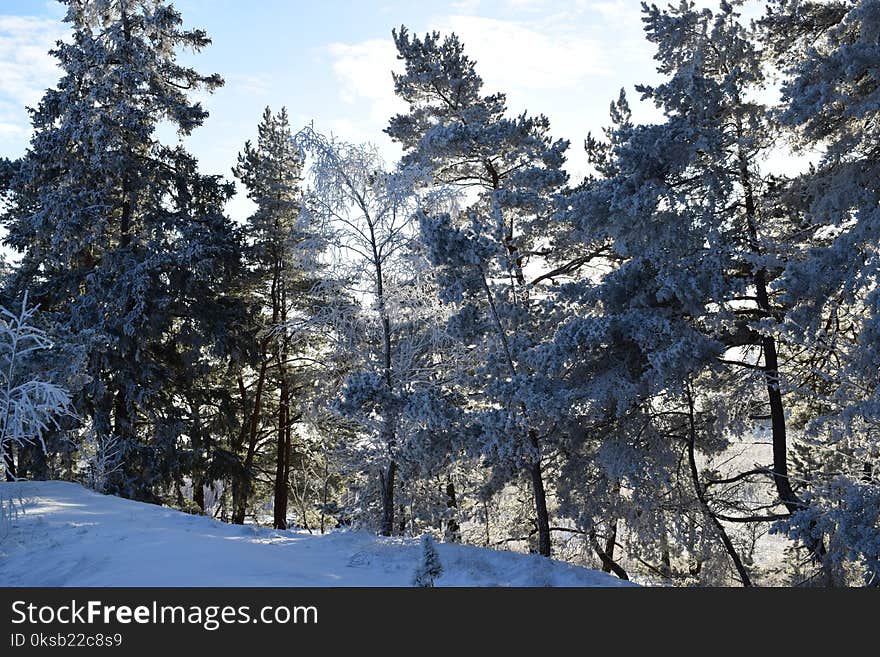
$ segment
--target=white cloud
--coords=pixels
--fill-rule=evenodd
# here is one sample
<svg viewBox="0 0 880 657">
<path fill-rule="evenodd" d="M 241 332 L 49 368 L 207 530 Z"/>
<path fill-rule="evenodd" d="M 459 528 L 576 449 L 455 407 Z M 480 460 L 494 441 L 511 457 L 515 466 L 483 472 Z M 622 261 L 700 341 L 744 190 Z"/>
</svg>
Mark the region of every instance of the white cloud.
<svg viewBox="0 0 880 657">
<path fill-rule="evenodd" d="M 224 88 L 230 90 L 235 93 L 247 96 L 264 97 L 268 95 L 272 88 L 272 79 L 270 75 L 266 73 L 255 73 L 251 74 L 235 74 L 224 76 L 225 83 Z"/>
<path fill-rule="evenodd" d="M 68 32 L 67 26 L 56 20 L 33 17 L 0 15 L 0 127 L 4 136 L 21 138 L 29 133 L 29 122 L 25 107 L 36 105 L 46 89 L 59 79 L 59 71 L 54 59 L 48 53 L 58 40 L 64 37 Z"/>
<path fill-rule="evenodd" d="M 0 121 L 0 137 L 7 138 L 17 139 L 25 137 L 27 134 L 27 128 L 19 124 L 15 123 Z"/>
<path fill-rule="evenodd" d="M 352 105 L 363 104 L 370 121 L 383 123 L 394 114 L 404 110 L 406 106 L 394 95 L 392 71 L 401 69 L 392 39 L 373 39 L 354 44 L 333 43 L 327 49 L 334 59 L 333 70 L 341 84 L 340 93 L 343 102 Z"/>
<path fill-rule="evenodd" d="M 506 0 L 506 4 L 512 9 L 517 10 L 536 10 L 544 8 L 548 4 L 548 0 Z"/>
<path fill-rule="evenodd" d="M 512 112 L 528 108 L 539 112 L 529 101 L 544 94 L 582 87 L 594 76 L 608 76 L 610 68 L 597 41 L 579 33 L 561 30 L 556 26 L 529 26 L 515 21 L 467 15 L 454 15 L 437 20 L 432 27 L 444 34 L 454 32 L 461 37 L 468 55 L 476 61 L 477 71 L 483 77 L 487 94 L 502 90 L 509 95 Z M 333 43 L 327 49 L 333 60 L 333 70 L 340 84 L 340 98 L 348 105 L 363 105 L 354 115 L 361 117 L 356 126 L 351 112 L 347 112 L 348 118 L 337 126 L 344 130 L 347 138 L 369 134 L 375 135 L 386 126 L 390 117 L 405 110 L 405 105 L 394 95 L 391 70 L 401 70 L 392 39 L 370 39 L 355 44 Z"/>
<path fill-rule="evenodd" d="M 634 27 L 641 33 L 641 21 L 642 11 L 640 3 L 629 0 L 587 0 L 589 1 L 579 3 L 581 8 L 590 9 L 599 14 L 608 24 L 617 26 L 622 25 Z"/>
<path fill-rule="evenodd" d="M 450 4 L 453 10 L 464 13 L 471 13 L 477 10 L 480 5 L 480 0 L 459 0 Z"/>
<path fill-rule="evenodd" d="M 552 31 L 530 26 L 514 21 L 474 16 L 452 16 L 439 28 L 442 33 L 454 32 L 460 36 L 470 57 L 477 62 L 477 69 L 488 87 L 500 90 L 535 91 L 572 88 L 593 76 L 610 74 L 610 68 L 604 59 L 599 42 L 578 32 L 564 32 L 555 27 Z"/>
<path fill-rule="evenodd" d="M 58 79 L 59 71 L 54 59 L 48 52 L 60 38 L 67 34 L 66 26 L 54 20 L 31 17 L 11 16 L 0 16 L 0 92 L 6 99 L 16 101 L 23 105 L 33 105 L 39 100 L 46 88 Z"/>
</svg>

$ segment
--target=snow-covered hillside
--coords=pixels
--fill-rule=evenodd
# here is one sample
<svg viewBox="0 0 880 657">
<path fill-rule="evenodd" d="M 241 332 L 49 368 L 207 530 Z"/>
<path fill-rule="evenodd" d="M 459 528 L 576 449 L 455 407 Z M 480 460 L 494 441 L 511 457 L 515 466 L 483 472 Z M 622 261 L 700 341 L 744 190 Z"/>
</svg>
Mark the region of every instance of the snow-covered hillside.
<svg viewBox="0 0 880 657">
<path fill-rule="evenodd" d="M 8 511 L 12 499 L 18 516 L 0 522 L 0 586 L 408 586 L 420 559 L 419 541 L 407 539 L 383 539 L 361 532 L 337 532 L 323 536 L 246 526 L 235 526 L 165 508 L 93 493 L 75 483 L 43 482 L 0 483 L 0 499 Z M 538 557 L 466 546 L 437 545 L 444 572 L 435 584 L 439 586 L 620 586 L 629 584 L 606 574 Z"/>
</svg>

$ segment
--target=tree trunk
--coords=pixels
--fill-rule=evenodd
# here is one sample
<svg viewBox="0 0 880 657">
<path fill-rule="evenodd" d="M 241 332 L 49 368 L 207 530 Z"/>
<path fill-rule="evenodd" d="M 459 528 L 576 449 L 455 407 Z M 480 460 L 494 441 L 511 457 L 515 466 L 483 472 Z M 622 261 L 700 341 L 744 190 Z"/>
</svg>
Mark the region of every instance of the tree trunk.
<svg viewBox="0 0 880 657">
<path fill-rule="evenodd" d="M 113 434 L 118 438 L 124 441 L 128 441 L 134 439 L 134 431 L 130 408 L 126 396 L 124 389 L 121 384 L 113 398 Z M 128 469 L 127 476 L 135 474 L 137 478 L 133 488 L 124 491 L 125 496 L 140 501 L 154 503 L 157 497 L 154 493 L 152 484 L 144 479 L 143 472 L 133 473 L 128 465 L 123 460 L 124 470 Z M 136 464 L 132 467 L 143 468 L 143 464 Z"/>
<path fill-rule="evenodd" d="M 538 548 L 541 555 L 551 558 L 551 538 L 549 518 L 541 465 L 541 454 L 539 442 L 533 430 L 530 430 L 530 439 L 536 453 L 535 460 L 528 469 L 531 478 L 536 515 L 536 525 L 538 533 Z"/>
<path fill-rule="evenodd" d="M 259 432 L 259 426 L 262 409 L 262 403 L 268 364 L 265 351 L 266 345 L 264 340 L 262 352 L 263 356 L 257 381 L 255 393 L 254 404 L 250 418 L 249 443 L 242 469 L 241 476 L 237 486 L 233 485 L 233 500 L 232 523 L 237 524 L 244 524 L 247 505 L 251 491 L 251 472 L 256 449 Z"/>
<path fill-rule="evenodd" d="M 49 465 L 47 462 L 46 454 L 39 443 L 34 443 L 21 446 L 19 453 L 18 469 L 16 475 L 24 479 L 33 480 L 47 480 L 52 478 L 49 471 Z"/>
<path fill-rule="evenodd" d="M 181 483 L 178 477 L 175 481 L 175 487 L 176 501 L 178 508 L 185 508 L 185 499 L 183 495 Z"/>
<path fill-rule="evenodd" d="M 688 406 L 688 429 L 687 450 L 689 466 L 697 498 L 704 516 L 711 524 L 731 559 L 739 575 L 743 587 L 751 587 L 752 585 L 749 574 L 724 527 L 712 511 L 705 496 L 705 489 L 702 484 L 696 462 L 695 453 L 696 428 L 694 402 L 689 386 L 685 389 Z"/>
<path fill-rule="evenodd" d="M 273 318 L 281 327 L 277 348 L 279 375 L 279 401 L 277 435 L 277 456 L 274 497 L 274 528 L 279 529 L 287 529 L 288 495 L 290 466 L 291 436 L 290 390 L 287 369 L 287 330 L 286 326 L 287 316 L 286 289 L 283 271 L 284 267 L 283 254 L 279 254 L 276 263 L 278 283 L 273 298 Z"/>
<path fill-rule="evenodd" d="M 773 451 L 773 476 L 780 499 L 790 513 L 794 513 L 802 508 L 803 504 L 792 489 L 788 474 L 787 459 L 787 437 L 783 402 L 780 388 L 778 358 L 774 339 L 768 336 L 762 339 L 763 344 L 765 367 L 764 372 L 771 416 Z"/>
<path fill-rule="evenodd" d="M 231 503 L 232 511 L 230 517 L 230 522 L 234 524 L 243 524 L 246 513 L 246 485 L 243 477 L 236 476 L 232 482 L 231 490 L 232 499 Z"/>
<path fill-rule="evenodd" d="M 322 500 L 320 518 L 320 532 L 323 536 L 325 532 L 325 522 L 328 499 L 329 478 L 328 473 L 329 465 L 325 455 L 324 465 L 324 469 L 322 491 Z"/>
<path fill-rule="evenodd" d="M 535 453 L 535 460 L 528 468 L 532 484 L 536 515 L 536 526 L 538 533 L 539 553 L 546 557 L 551 557 L 551 545 L 549 523 L 549 515 L 546 502 L 546 497 L 541 468 L 541 456 L 540 443 L 534 429 L 529 429 L 528 436 Z M 513 377 L 519 376 L 514 362 L 506 332 L 497 311 L 492 292 L 482 268 L 478 268 L 495 327 L 505 354 L 508 367 Z M 528 410 L 521 401 L 520 405 L 524 417 L 528 418 Z"/>
<path fill-rule="evenodd" d="M 401 504 L 399 507 L 399 514 L 397 522 L 398 522 L 397 535 L 402 536 L 406 536 L 406 530 L 408 518 L 406 512 L 407 510 L 405 505 Z"/>
<path fill-rule="evenodd" d="M 205 499 L 204 488 L 205 486 L 203 478 L 199 475 L 194 475 L 192 484 L 193 488 L 193 501 L 199 509 L 201 513 L 205 513 Z"/>
<path fill-rule="evenodd" d="M 117 391 L 114 400 L 114 432 L 116 436 L 124 440 L 132 438 L 132 423 L 125 394 L 124 390 L 121 386 Z"/>
<path fill-rule="evenodd" d="M 618 523 L 615 519 L 610 525 L 609 535 L 606 539 L 604 550 L 607 560 L 603 560 L 602 568 L 603 572 L 610 573 L 613 569 L 614 560 L 613 560 L 616 544 L 617 529 Z"/>
<path fill-rule="evenodd" d="M 239 391 L 239 398 L 241 406 L 242 419 L 241 428 L 238 434 L 233 440 L 231 446 L 232 453 L 239 456 L 244 446 L 245 440 L 249 432 L 249 423 L 247 419 L 250 417 L 248 407 L 246 388 L 243 375 L 240 369 L 237 376 L 237 380 Z M 234 522 L 235 518 L 235 510 L 239 508 L 243 490 L 243 477 L 241 471 L 232 472 L 229 489 L 231 497 L 230 506 L 231 511 L 225 521 Z"/>
<path fill-rule="evenodd" d="M 792 489 L 788 475 L 787 460 L 787 440 L 784 407 L 780 387 L 779 365 L 775 338 L 769 335 L 761 338 L 764 360 L 764 374 L 771 416 L 773 451 L 773 477 L 780 500 L 791 514 L 804 507 Z M 757 255 L 761 254 L 757 225 L 757 210 L 751 176 L 745 151 L 740 147 L 738 154 L 740 182 L 743 188 L 747 229 L 751 249 Z M 754 282 L 758 309 L 767 317 L 773 316 L 767 288 L 767 274 L 765 268 L 760 268 L 754 274 Z M 742 125 L 738 118 L 737 123 L 738 137 L 742 139 Z"/>
<path fill-rule="evenodd" d="M 386 471 L 380 473 L 380 485 L 382 500 L 382 516 L 380 530 L 380 534 L 384 536 L 389 536 L 393 535 L 394 529 L 394 485 L 397 466 L 394 460 L 390 460 Z"/>
<path fill-rule="evenodd" d="M 451 479 L 448 478 L 445 489 L 446 496 L 447 516 L 446 525 L 444 534 L 446 542 L 457 543 L 461 543 L 461 533 L 460 526 L 457 519 L 458 508 L 455 487 Z"/>
<path fill-rule="evenodd" d="M 491 534 L 490 517 L 488 504 L 488 500 L 483 500 L 483 508 L 485 539 L 484 547 L 490 547 L 491 543 Z"/>
<path fill-rule="evenodd" d="M 205 498 L 204 489 L 205 483 L 203 474 L 202 449 L 201 422 L 198 404 L 191 402 L 192 413 L 193 417 L 192 436 L 192 444 L 194 455 L 194 466 L 192 474 L 192 493 L 193 501 L 199 509 L 201 513 L 205 513 Z"/>
<path fill-rule="evenodd" d="M 5 441 L 3 452 L 5 471 L 5 477 L 7 482 L 11 482 L 16 480 L 17 474 L 12 441 Z"/>
<path fill-rule="evenodd" d="M 534 464 L 530 468 L 530 474 L 535 502 L 536 520 L 536 524 L 538 532 L 538 549 L 540 554 L 546 557 L 552 557 L 549 521 L 549 514 L 547 509 L 545 492 L 541 470 L 541 466 L 539 462 Z"/>
<path fill-rule="evenodd" d="M 366 206 L 361 206 L 366 218 L 369 231 L 369 239 L 372 252 L 372 263 L 375 275 L 375 293 L 382 329 L 383 353 L 383 375 L 388 395 L 393 395 L 392 348 L 392 338 L 390 318 L 387 310 L 384 285 L 383 263 L 375 232 L 373 221 Z M 390 537 L 394 531 L 394 494 L 395 478 L 397 467 L 394 458 L 394 451 L 396 444 L 396 415 L 393 408 L 383 407 L 384 424 L 381 434 L 382 443 L 388 454 L 389 461 L 385 472 L 380 472 L 380 487 L 382 499 L 382 516 L 379 534 Z"/>
<path fill-rule="evenodd" d="M 616 529 L 617 523 L 615 521 L 604 550 L 599 543 L 598 539 L 594 530 L 591 530 L 588 535 L 594 551 L 600 559 L 602 563 L 602 571 L 608 573 L 613 573 L 623 580 L 629 580 L 627 572 L 618 564 L 613 559 L 613 552 L 614 544 L 613 539 L 616 534 Z"/>
<path fill-rule="evenodd" d="M 280 401 L 279 405 L 276 447 L 276 469 L 274 487 L 274 529 L 287 529 L 288 492 L 289 472 L 290 439 L 289 422 L 289 388 L 285 373 L 282 367 L 280 387 Z"/>
<path fill-rule="evenodd" d="M 667 583 L 671 582 L 672 576 L 671 558 L 669 548 L 667 541 L 667 537 L 664 529 L 661 557 L 661 561 L 659 571 L 660 573 Z"/>
</svg>

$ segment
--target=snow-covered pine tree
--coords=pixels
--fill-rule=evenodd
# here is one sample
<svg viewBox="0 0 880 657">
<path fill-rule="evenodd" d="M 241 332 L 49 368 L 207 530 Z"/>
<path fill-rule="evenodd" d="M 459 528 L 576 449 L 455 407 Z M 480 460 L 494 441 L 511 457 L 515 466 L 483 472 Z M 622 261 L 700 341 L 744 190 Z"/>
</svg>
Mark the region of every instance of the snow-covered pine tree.
<svg viewBox="0 0 880 657">
<path fill-rule="evenodd" d="M 255 460 L 261 431 L 271 428 L 275 436 L 274 458 L 270 459 L 275 471 L 273 491 L 274 527 L 287 528 L 287 513 L 293 450 L 294 427 L 301 418 L 304 404 L 298 402 L 294 394 L 299 390 L 305 398 L 307 391 L 299 381 L 311 369 L 303 366 L 303 356 L 316 345 L 306 337 L 314 332 L 302 330 L 307 320 L 315 316 L 322 301 L 320 283 L 324 266 L 320 259 L 326 247 L 326 237 L 308 213 L 301 212 L 303 200 L 302 178 L 303 160 L 298 145 L 294 142 L 286 108 L 275 114 L 267 107 L 258 128 L 256 143 L 247 142 L 234 170 L 257 209 L 246 221 L 245 231 L 248 235 L 247 260 L 252 278 L 250 294 L 256 305 L 258 356 L 251 382 L 242 381 L 242 391 L 247 397 L 245 430 L 237 451 L 243 454 L 241 478 L 233 481 L 233 522 L 242 523 L 255 472 Z"/>
<path fill-rule="evenodd" d="M 542 249 L 547 247 L 547 217 L 553 212 L 555 195 L 568 180 L 562 167 L 568 142 L 550 140 L 548 119 L 542 115 L 509 117 L 504 94 L 483 95 L 482 82 L 456 34 L 443 38 L 435 32 L 418 39 L 403 27 L 393 33 L 399 57 L 405 63 L 405 72 L 394 76 L 396 94 L 410 105 L 410 112 L 392 118 L 386 132 L 404 148 L 403 164 L 424 169 L 434 185 L 450 185 L 468 191 L 461 198 L 468 208 L 456 214 L 420 212 L 422 239 L 435 266 L 442 299 L 458 310 L 450 325 L 460 343 L 478 348 L 481 367 L 461 375 L 460 385 L 481 398 L 470 417 L 481 436 L 479 448 L 503 481 L 519 473 L 527 474 L 533 491 L 538 552 L 549 557 L 551 548 L 547 493 L 542 466 L 544 441 L 552 440 L 554 403 L 552 391 L 535 389 L 525 355 L 542 337 L 540 297 L 534 290 L 540 279 Z"/>
<path fill-rule="evenodd" d="M 880 57 L 880 3 L 868 0 L 850 0 L 826 3 L 774 0 L 762 22 L 766 46 L 786 73 L 782 93 L 781 121 L 791 130 L 787 136 L 804 152 L 815 155 L 816 164 L 788 184 L 782 196 L 800 224 L 810 246 L 789 262 L 780 286 L 792 308 L 785 325 L 787 339 L 803 353 L 797 364 L 802 374 L 803 411 L 797 419 L 805 426 L 806 436 L 802 449 L 805 481 L 807 505 L 786 524 L 790 536 L 806 546 L 825 539 L 828 551 L 822 558 L 827 583 L 853 582 L 852 570 L 859 570 L 867 584 L 880 586 L 880 520 L 877 502 L 880 493 L 880 302 L 880 156 L 877 143 L 880 138 L 880 83 L 876 63 Z"/>
<path fill-rule="evenodd" d="M 666 115 L 658 124 L 633 126 L 624 97 L 612 108 L 616 124 L 605 146 L 588 139 L 588 147 L 600 176 L 570 198 L 570 233 L 586 252 L 603 247 L 612 249 L 603 275 L 566 288 L 561 298 L 576 311 L 557 331 L 555 346 L 546 353 L 547 369 L 572 383 L 572 393 L 584 406 L 585 426 L 617 427 L 606 435 L 620 437 L 595 447 L 609 476 L 604 488 L 629 487 L 648 508 L 658 509 L 650 499 L 679 476 L 686 477 L 692 498 L 680 502 L 707 517 L 706 535 L 718 534 L 733 562 L 738 561 L 715 521 L 728 508 L 748 508 L 745 500 L 727 498 L 717 480 L 707 497 L 701 472 L 678 471 L 676 453 L 693 445 L 706 456 L 722 451 L 728 439 L 754 431 L 768 420 L 772 443 L 772 466 L 734 474 L 736 485 L 744 479 L 771 479 L 784 516 L 803 507 L 789 479 L 785 396 L 788 383 L 780 369 L 780 327 L 787 309 L 775 284 L 790 253 L 797 248 L 798 225 L 778 206 L 776 179 L 762 174 L 759 165 L 778 132 L 771 113 L 755 99 L 764 84 L 764 59 L 755 33 L 739 16 L 736 3 L 721 2 L 717 13 L 685 1 L 663 10 L 645 5 L 644 20 L 648 39 L 657 46 L 658 71 L 667 78 L 661 85 L 636 87 Z M 733 519 L 776 517 L 773 513 L 727 513 Z M 738 577 L 746 583 L 748 575 L 738 568 Z"/>
<path fill-rule="evenodd" d="M 79 415 L 100 436 L 118 435 L 125 443 L 124 469 L 114 488 L 124 494 L 149 500 L 161 500 L 161 487 L 181 477 L 180 439 L 185 430 L 178 419 L 176 391 L 171 389 L 181 366 L 224 338 L 205 322 L 218 288 L 206 284 L 219 282 L 235 265 L 235 240 L 222 208 L 232 191 L 220 178 L 198 174 L 195 160 L 179 145 L 165 145 L 155 137 L 159 122 L 169 123 L 184 137 L 201 124 L 208 113 L 187 95 L 199 89 L 212 90 L 223 83 L 217 75 L 204 76 L 176 61 L 179 49 L 199 50 L 210 42 L 203 30 L 183 28 L 181 15 L 164 0 L 63 0 L 73 36 L 52 51 L 64 74 L 31 113 L 34 134 L 28 151 L 16 169 L 9 206 L 2 216 L 6 244 L 22 253 L 22 261 L 11 281 L 12 289 L 32 288 L 32 296 L 85 354 L 85 372 L 91 380 L 73 400 Z"/>
<path fill-rule="evenodd" d="M 414 573 L 413 578 L 413 586 L 418 587 L 433 587 L 435 580 L 441 576 L 443 572 L 443 567 L 432 538 L 430 534 L 424 534 L 421 540 L 421 560 Z"/>
<path fill-rule="evenodd" d="M 9 160 L 8 158 L 0 158 L 0 201 L 4 200 L 14 177 L 18 162 Z"/>
</svg>

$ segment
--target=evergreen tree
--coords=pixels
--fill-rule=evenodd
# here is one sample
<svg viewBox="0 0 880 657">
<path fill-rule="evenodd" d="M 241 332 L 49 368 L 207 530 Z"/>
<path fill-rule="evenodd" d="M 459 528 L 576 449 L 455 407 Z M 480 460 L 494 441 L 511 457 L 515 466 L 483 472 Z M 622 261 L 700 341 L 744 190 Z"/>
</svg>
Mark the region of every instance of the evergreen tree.
<svg viewBox="0 0 880 657">
<path fill-rule="evenodd" d="M 323 267 L 321 256 L 326 246 L 320 226 L 311 223 L 311 215 L 302 212 L 303 195 L 302 180 L 303 159 L 290 129 L 286 108 L 275 114 L 267 107 L 258 128 L 258 142 L 245 144 L 235 171 L 257 208 L 246 224 L 246 232 L 250 236 L 247 259 L 253 281 L 250 293 L 257 304 L 258 359 L 253 381 L 246 386 L 251 389 L 246 444 L 239 446 L 244 449 L 243 480 L 234 482 L 234 522 L 243 522 L 261 429 L 274 425 L 275 438 L 273 500 L 275 528 L 286 528 L 293 450 L 294 427 L 302 418 L 304 403 L 297 404 L 296 393 L 301 391 L 305 400 L 307 391 L 296 380 L 308 376 L 302 357 L 317 345 L 306 326 L 324 301 L 320 285 Z M 269 419 L 267 411 L 272 397 L 276 398 L 274 421 Z"/>
<path fill-rule="evenodd" d="M 776 1 L 771 3 L 762 22 L 766 46 L 786 73 L 782 91 L 781 121 L 789 129 L 788 138 L 805 153 L 822 153 L 816 164 L 790 182 L 782 196 L 800 224 L 809 246 L 789 262 L 783 275 L 785 299 L 792 309 L 785 325 L 787 339 L 805 355 L 799 361 L 803 413 L 799 419 L 807 435 L 800 451 L 808 504 L 786 524 L 790 536 L 808 546 L 824 539 L 829 547 L 822 559 L 827 583 L 848 582 L 847 567 L 857 563 L 869 584 L 880 585 L 880 525 L 877 513 L 880 404 L 877 373 L 880 369 L 880 210 L 880 167 L 878 155 L 880 81 L 875 63 L 880 55 L 880 4 L 861 0 L 824 3 Z"/>
<path fill-rule="evenodd" d="M 124 442 L 125 463 L 114 489 L 141 499 L 161 500 L 161 490 L 181 475 L 180 442 L 184 429 L 178 421 L 175 391 L 168 389 L 182 363 L 223 340 L 204 313 L 212 311 L 218 290 L 205 279 L 217 282 L 236 265 L 235 241 L 222 209 L 232 190 L 217 177 L 199 175 L 194 158 L 180 145 L 166 146 L 155 137 L 159 121 L 172 124 L 183 137 L 201 124 L 208 113 L 187 94 L 198 89 L 213 90 L 223 82 L 217 75 L 204 76 L 176 61 L 176 52 L 184 47 L 198 51 L 210 42 L 203 31 L 183 28 L 180 14 L 163 0 L 63 0 L 73 32 L 71 42 L 60 42 L 53 52 L 64 74 L 31 113 L 34 135 L 12 183 L 11 201 L 1 220 L 7 231 L 5 243 L 23 254 L 21 264 L 10 282 L 13 290 L 30 286 L 34 300 L 60 323 L 83 352 L 88 382 L 74 400 L 79 415 L 100 437 L 117 436 Z"/>
<path fill-rule="evenodd" d="M 683 520 L 695 511 L 706 536 L 717 536 L 745 584 L 749 580 L 719 518 L 738 521 L 783 517 L 803 507 L 788 474 L 789 442 L 785 400 L 790 388 L 781 364 L 780 329 L 788 308 L 777 284 L 784 263 L 799 246 L 798 226 L 778 202 L 778 179 L 761 173 L 760 165 L 778 131 L 771 113 L 754 99 L 764 85 L 764 58 L 753 30 L 740 19 L 735 3 L 721 2 L 717 13 L 683 2 L 666 10 L 644 6 L 646 37 L 657 46 L 658 71 L 667 77 L 661 85 L 636 87 L 666 115 L 659 124 L 633 125 L 624 95 L 612 108 L 613 125 L 604 144 L 588 138 L 587 148 L 600 177 L 586 182 L 569 200 L 569 234 L 587 255 L 607 250 L 609 255 L 597 261 L 606 272 L 563 289 L 560 301 L 574 311 L 562 323 L 544 358 L 548 374 L 566 380 L 588 426 L 614 429 L 597 445 L 588 428 L 569 453 L 598 454 L 604 470 L 599 491 L 604 496 L 621 486 L 639 496 L 635 509 L 654 509 L 684 537 L 690 530 L 651 500 L 680 478 L 691 492 L 679 501 Z M 759 429 L 769 420 L 773 465 L 734 475 L 729 483 L 738 484 L 744 479 L 772 479 L 782 514 L 742 513 L 748 506 L 736 486 L 726 489 L 718 472 L 707 479 L 697 468 L 680 469 L 696 453 L 720 455 L 732 441 Z M 641 530 L 657 539 L 657 523 L 650 521 Z M 573 479 L 567 477 L 566 488 L 580 500 Z M 604 513 L 619 513 L 611 502 Z"/>
<path fill-rule="evenodd" d="M 395 93 L 410 105 L 409 113 L 393 117 L 386 132 L 404 147 L 403 164 L 424 169 L 434 185 L 448 185 L 468 190 L 476 197 L 466 210 L 457 214 L 422 212 L 420 216 L 422 235 L 429 257 L 437 268 L 441 299 L 458 309 L 450 327 L 461 343 L 479 348 L 482 365 L 459 382 L 482 396 L 482 404 L 470 416 L 479 429 L 481 449 L 503 481 L 512 473 L 526 472 L 532 484 L 539 553 L 551 555 L 548 503 L 543 470 L 544 440 L 552 440 L 553 425 L 544 393 L 534 387 L 526 353 L 542 339 L 540 292 L 534 289 L 546 276 L 530 277 L 535 269 L 541 271 L 547 219 L 554 209 L 554 199 L 568 178 L 562 167 L 567 141 L 551 141 L 547 117 L 523 114 L 509 119 L 504 94 L 482 95 L 482 81 L 455 34 L 443 39 L 436 33 L 413 38 L 403 26 L 394 36 L 399 58 L 405 62 L 405 72 L 395 76 Z"/>
<path fill-rule="evenodd" d="M 413 586 L 420 587 L 433 587 L 435 580 L 441 576 L 443 572 L 443 568 L 437 551 L 430 534 L 424 534 L 421 540 L 421 562 L 417 568 L 413 576 Z"/>
</svg>

